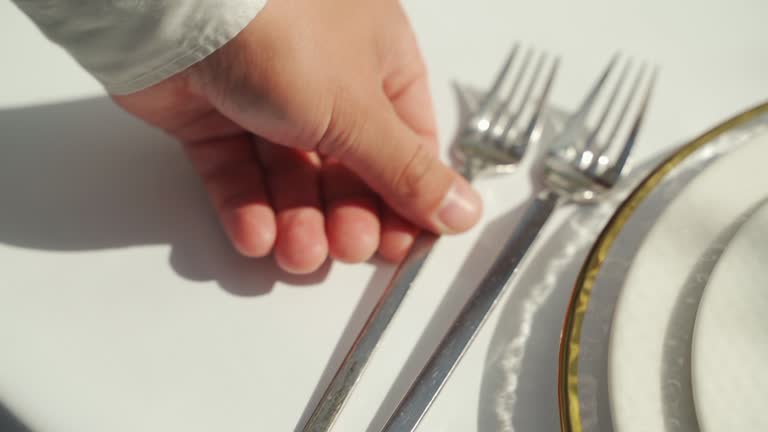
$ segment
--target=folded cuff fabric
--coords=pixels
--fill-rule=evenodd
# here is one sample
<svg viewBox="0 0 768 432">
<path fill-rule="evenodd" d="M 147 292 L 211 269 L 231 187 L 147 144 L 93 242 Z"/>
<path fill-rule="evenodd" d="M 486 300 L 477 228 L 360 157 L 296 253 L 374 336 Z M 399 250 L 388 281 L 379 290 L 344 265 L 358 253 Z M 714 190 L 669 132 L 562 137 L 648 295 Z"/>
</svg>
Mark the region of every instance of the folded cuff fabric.
<svg viewBox="0 0 768 432">
<path fill-rule="evenodd" d="M 262 9 L 267 0 L 14 0 L 17 6 L 32 19 L 48 38 L 65 49 L 112 94 L 128 94 L 150 86 L 193 65 L 212 53 L 238 34 Z"/>
</svg>

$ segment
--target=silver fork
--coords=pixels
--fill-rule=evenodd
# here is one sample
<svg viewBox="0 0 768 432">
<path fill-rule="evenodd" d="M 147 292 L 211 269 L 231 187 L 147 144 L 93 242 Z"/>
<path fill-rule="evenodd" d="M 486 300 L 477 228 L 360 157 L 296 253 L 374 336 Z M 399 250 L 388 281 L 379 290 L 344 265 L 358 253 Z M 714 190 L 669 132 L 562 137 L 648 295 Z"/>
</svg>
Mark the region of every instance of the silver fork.
<svg viewBox="0 0 768 432">
<path fill-rule="evenodd" d="M 533 50 L 527 50 L 509 91 L 503 96 L 502 89 L 520 52 L 519 45 L 515 45 L 503 64 L 490 89 L 482 99 L 477 108 L 464 124 L 451 149 L 459 172 L 471 181 L 481 175 L 511 172 L 520 162 L 531 142 L 536 140 L 542 112 L 559 64 L 558 58 L 550 62 L 544 53 L 535 54 Z M 432 249 L 438 237 L 431 233 L 423 232 L 417 236 L 408 254 L 398 267 L 386 289 L 371 313 L 302 430 L 306 432 L 325 432 L 331 428 L 371 356 Z M 526 77 L 528 82 L 516 108 L 510 109 Z M 526 73 L 534 57 L 538 57 L 532 73 Z M 537 101 L 533 103 L 536 87 L 541 87 Z M 544 73 L 545 66 L 549 63 L 548 72 Z M 526 111 L 533 111 L 526 117 Z"/>
<path fill-rule="evenodd" d="M 608 117 L 614 113 L 614 105 L 631 69 L 630 63 L 626 62 L 593 129 L 584 135 L 584 125 L 618 60 L 616 55 L 601 75 L 575 114 L 570 117 L 564 128 L 549 150 L 539 192 L 492 266 L 488 271 L 382 430 L 384 432 L 403 432 L 414 431 L 494 306 L 503 290 L 509 283 L 526 253 L 557 206 L 565 202 L 586 203 L 598 202 L 619 180 L 640 129 L 656 78 L 653 72 L 626 137 L 615 156 L 610 152 L 636 96 L 644 76 L 644 67 L 637 74 L 605 140 L 599 141 Z"/>
</svg>

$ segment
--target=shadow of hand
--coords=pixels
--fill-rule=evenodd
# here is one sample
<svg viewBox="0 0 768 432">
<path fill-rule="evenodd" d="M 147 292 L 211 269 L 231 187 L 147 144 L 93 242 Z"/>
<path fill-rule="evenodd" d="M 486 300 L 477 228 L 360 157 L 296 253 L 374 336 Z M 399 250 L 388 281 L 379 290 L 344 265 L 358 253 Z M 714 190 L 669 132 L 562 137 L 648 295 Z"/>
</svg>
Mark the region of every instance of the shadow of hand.
<svg viewBox="0 0 768 432">
<path fill-rule="evenodd" d="M 159 131 L 151 129 L 122 111 L 105 97 L 56 104 L 0 111 L 0 242 L 21 248 L 56 251 L 79 251 L 120 248 L 154 244 L 169 244 L 171 248 L 170 264 L 179 276 L 196 281 L 215 280 L 225 290 L 235 295 L 249 296 L 267 293 L 278 279 L 296 285 L 319 282 L 325 278 L 330 267 L 329 262 L 317 273 L 307 276 L 292 276 L 279 271 L 270 259 L 255 260 L 242 257 L 231 247 L 219 226 L 198 179 L 176 143 Z"/>
</svg>

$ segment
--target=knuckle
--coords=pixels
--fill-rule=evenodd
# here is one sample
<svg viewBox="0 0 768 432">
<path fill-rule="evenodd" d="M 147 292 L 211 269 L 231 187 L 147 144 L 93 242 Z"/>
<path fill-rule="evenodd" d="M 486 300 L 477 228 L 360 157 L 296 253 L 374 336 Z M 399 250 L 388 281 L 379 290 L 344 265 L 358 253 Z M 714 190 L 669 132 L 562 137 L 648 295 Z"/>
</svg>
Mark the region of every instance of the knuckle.
<svg viewBox="0 0 768 432">
<path fill-rule="evenodd" d="M 230 210 L 238 207 L 246 202 L 250 201 L 259 196 L 260 177 L 248 163 L 232 163 L 201 174 L 202 179 L 208 191 L 209 196 L 215 207 L 221 210 Z"/>
<path fill-rule="evenodd" d="M 357 153 L 364 133 L 365 121 L 361 110 L 347 108 L 341 109 L 342 106 L 346 107 L 353 105 L 345 101 L 341 102 L 337 98 L 337 102 L 333 103 L 328 111 L 327 118 L 325 125 L 318 137 L 315 150 L 323 157 L 342 161 Z"/>
<path fill-rule="evenodd" d="M 422 144 L 416 146 L 406 163 L 398 173 L 394 179 L 393 184 L 395 192 L 400 196 L 408 200 L 420 199 L 426 189 L 425 184 L 430 175 L 435 169 L 435 160 L 431 154 L 425 146 Z"/>
<path fill-rule="evenodd" d="M 227 139 L 221 139 L 216 138 L 203 140 L 183 142 L 183 147 L 188 158 L 200 175 L 204 177 L 210 173 L 215 172 L 230 165 L 247 161 L 250 157 L 251 149 L 248 142 L 237 138 Z"/>
<path fill-rule="evenodd" d="M 238 188 L 226 192 L 226 193 L 219 197 L 215 203 L 215 207 L 221 212 L 228 212 L 235 211 L 245 205 L 259 201 L 262 195 L 249 188 Z"/>
</svg>

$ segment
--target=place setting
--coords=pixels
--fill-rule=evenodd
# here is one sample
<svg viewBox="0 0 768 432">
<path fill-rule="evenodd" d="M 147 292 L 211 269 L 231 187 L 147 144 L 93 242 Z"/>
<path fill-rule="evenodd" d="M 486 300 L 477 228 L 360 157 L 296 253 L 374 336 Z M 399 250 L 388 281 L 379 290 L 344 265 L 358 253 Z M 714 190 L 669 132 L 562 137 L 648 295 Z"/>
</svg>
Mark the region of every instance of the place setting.
<svg viewBox="0 0 768 432">
<path fill-rule="evenodd" d="M 513 432 L 768 431 L 768 314 L 768 111 L 768 100 L 759 104 L 765 61 L 724 49 L 741 46 L 756 52 L 760 30 L 754 10 L 698 5 L 701 18 L 680 29 L 679 21 L 693 10 L 691 5 L 643 4 L 632 15 L 608 2 L 572 6 L 564 2 L 474 5 L 406 3 L 428 67 L 443 160 L 469 181 L 483 197 L 484 215 L 476 228 L 456 236 L 420 232 L 404 261 L 394 264 L 375 258 L 357 265 L 328 259 L 314 275 L 283 273 L 271 257 L 255 260 L 239 256 L 221 230 L 196 175 L 175 140 L 123 113 L 94 83 L 79 83 L 85 72 L 53 56 L 51 70 L 60 70 L 62 96 L 35 80 L 7 87 L 0 116 L 3 142 L 0 223 L 0 391 L 0 432 L 238 430 L 313 432 Z M 18 70 L 37 70 L 33 61 L 22 58 L 8 66 L 4 79 L 13 83 Z M 710 35 L 712 24 L 728 17 L 736 25 L 747 30 Z M 36 48 L 44 54 L 49 47 L 41 35 Z"/>
<path fill-rule="evenodd" d="M 519 334 L 503 343 L 521 350 L 537 335 L 535 315 L 553 295 L 552 277 L 573 288 L 563 302 L 560 348 L 551 343 L 548 354 L 559 357 L 558 371 L 538 370 L 534 375 L 547 373 L 560 407 L 543 405 L 559 418 L 562 431 L 721 430 L 726 423 L 734 427 L 760 424 L 760 394 L 768 394 L 759 366 L 767 358 L 761 331 L 766 322 L 759 313 L 766 277 L 758 273 L 768 230 L 768 178 L 759 171 L 768 150 L 768 105 L 762 105 L 735 116 L 693 141 L 625 170 L 650 105 L 657 69 L 615 55 L 599 75 L 575 112 L 568 114 L 553 107 L 546 99 L 560 72 L 560 59 L 515 45 L 487 92 L 466 96 L 473 106 L 460 126 L 451 150 L 455 165 L 468 178 L 515 173 L 518 164 L 528 153 L 535 153 L 530 173 L 535 185 L 533 196 L 509 237 L 495 239 L 501 246 L 493 263 L 476 285 L 464 287 L 471 295 L 385 422 L 371 425 L 368 431 L 415 431 L 507 288 L 517 293 L 503 307 L 501 323 L 514 322 Z M 329 431 L 377 347 L 438 240 L 424 233 L 396 272 L 300 431 Z M 542 239 L 541 251 L 526 255 L 553 212 L 570 211 L 571 224 Z M 521 368 L 496 371 L 502 382 L 525 382 Z M 509 413 L 497 403 L 493 431 L 520 408 L 509 402 Z M 570 251 L 557 269 L 556 241 L 566 250 L 582 246 L 583 255 Z M 717 403 L 731 383 L 750 387 L 750 391 L 728 391 L 729 403 Z M 730 413 L 738 412 L 732 405 L 751 412 L 733 423 Z M 500 393 L 498 381 L 484 384 L 483 391 Z M 744 287 L 742 293 L 734 293 L 734 283 Z M 573 269 L 563 272 L 563 261 Z M 509 80 L 507 93 L 500 89 Z"/>
</svg>

